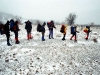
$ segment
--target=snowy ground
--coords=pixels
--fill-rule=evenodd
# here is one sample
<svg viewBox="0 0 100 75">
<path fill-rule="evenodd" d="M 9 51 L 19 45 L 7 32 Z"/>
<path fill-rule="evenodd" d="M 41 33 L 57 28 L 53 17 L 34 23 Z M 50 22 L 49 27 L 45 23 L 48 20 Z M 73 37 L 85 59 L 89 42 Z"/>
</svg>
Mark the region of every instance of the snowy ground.
<svg viewBox="0 0 100 75">
<path fill-rule="evenodd" d="M 54 29 L 54 39 L 48 39 L 48 30 L 46 27 L 46 32 L 45 37 L 46 41 L 41 41 L 41 33 L 38 33 L 36 30 L 36 26 L 33 26 L 33 32 L 32 30 L 33 39 L 28 41 L 26 36 L 26 32 L 23 25 L 20 26 L 21 31 L 19 32 L 19 36 L 20 44 L 18 45 L 15 44 L 14 37 L 13 33 L 11 33 L 11 39 L 12 46 L 10 47 L 6 45 L 6 39 L 5 35 L 0 35 L 0 75 L 100 75 L 100 28 L 94 27 L 96 28 L 91 28 L 93 32 L 89 34 L 92 34 L 87 42 L 84 38 L 86 34 L 82 31 L 79 32 L 77 37 L 78 39 L 77 43 L 76 43 L 73 41 L 69 40 L 70 36 L 71 36 L 69 30 L 71 28 L 68 28 L 65 42 L 61 40 L 62 36 L 62 34 L 58 31 L 60 30 L 60 26 L 56 26 L 57 28 L 58 29 Z M 96 38 L 98 42 L 94 42 L 93 39 Z M 78 28 L 78 30 L 81 30 L 81 28 Z"/>
</svg>

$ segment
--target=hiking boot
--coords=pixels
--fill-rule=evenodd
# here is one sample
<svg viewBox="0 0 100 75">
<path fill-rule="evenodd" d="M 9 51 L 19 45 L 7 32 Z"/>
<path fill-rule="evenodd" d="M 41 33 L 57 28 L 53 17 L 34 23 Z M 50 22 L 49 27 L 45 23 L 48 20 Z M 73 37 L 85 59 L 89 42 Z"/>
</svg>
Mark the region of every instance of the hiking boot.
<svg viewBox="0 0 100 75">
<path fill-rule="evenodd" d="M 33 37 L 30 37 L 30 39 L 33 39 Z"/>
<path fill-rule="evenodd" d="M 21 42 L 17 41 L 16 40 L 15 44 L 19 44 Z"/>
<path fill-rule="evenodd" d="M 49 39 L 51 39 L 50 36 Z"/>
<path fill-rule="evenodd" d="M 84 38 L 87 40 L 88 40 L 88 38 Z"/>
<path fill-rule="evenodd" d="M 62 38 L 63 41 L 67 39 L 63 38 Z"/>
<path fill-rule="evenodd" d="M 8 46 L 13 46 L 9 43 L 7 43 Z"/>
<path fill-rule="evenodd" d="M 45 39 L 41 40 L 44 41 L 45 41 Z"/>
<path fill-rule="evenodd" d="M 74 40 L 74 42 L 77 42 L 77 40 Z"/>
<path fill-rule="evenodd" d="M 52 39 L 54 39 L 53 36 Z"/>
</svg>

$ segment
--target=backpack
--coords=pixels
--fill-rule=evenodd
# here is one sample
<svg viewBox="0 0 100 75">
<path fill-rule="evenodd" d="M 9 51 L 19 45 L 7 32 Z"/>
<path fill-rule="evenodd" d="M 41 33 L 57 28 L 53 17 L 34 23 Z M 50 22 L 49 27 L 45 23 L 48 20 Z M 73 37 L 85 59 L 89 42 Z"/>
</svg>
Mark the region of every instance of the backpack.
<svg viewBox="0 0 100 75">
<path fill-rule="evenodd" d="M 64 31 L 64 27 L 63 24 L 60 30 L 61 33 L 65 32 Z"/>
<path fill-rule="evenodd" d="M 37 32 L 42 32 L 42 27 L 39 23 L 37 26 Z"/>
<path fill-rule="evenodd" d="M 73 34 L 75 30 L 74 31 L 74 26 L 71 26 L 71 34 Z"/>
<path fill-rule="evenodd" d="M 14 27 L 14 21 L 12 19 L 10 22 L 10 30 L 13 31 L 15 30 L 13 29 Z"/>
<path fill-rule="evenodd" d="M 84 28 L 83 30 L 86 34 L 88 32 L 88 28 Z"/>
<path fill-rule="evenodd" d="M 50 22 L 47 22 L 47 26 L 49 29 L 50 23 Z"/>
<path fill-rule="evenodd" d="M 3 34 L 5 34 L 5 32 L 4 25 L 2 23 L 0 26 L 0 32 L 1 36 Z"/>
</svg>

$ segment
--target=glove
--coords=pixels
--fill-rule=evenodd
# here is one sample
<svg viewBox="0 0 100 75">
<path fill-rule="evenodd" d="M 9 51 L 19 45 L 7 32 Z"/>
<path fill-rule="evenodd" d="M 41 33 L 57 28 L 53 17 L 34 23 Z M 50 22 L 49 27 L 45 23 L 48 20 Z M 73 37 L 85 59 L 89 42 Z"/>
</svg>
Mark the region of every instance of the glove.
<svg viewBox="0 0 100 75">
<path fill-rule="evenodd" d="M 17 30 L 20 31 L 20 29 Z"/>
<path fill-rule="evenodd" d="M 79 33 L 79 31 L 76 32 Z"/>
</svg>

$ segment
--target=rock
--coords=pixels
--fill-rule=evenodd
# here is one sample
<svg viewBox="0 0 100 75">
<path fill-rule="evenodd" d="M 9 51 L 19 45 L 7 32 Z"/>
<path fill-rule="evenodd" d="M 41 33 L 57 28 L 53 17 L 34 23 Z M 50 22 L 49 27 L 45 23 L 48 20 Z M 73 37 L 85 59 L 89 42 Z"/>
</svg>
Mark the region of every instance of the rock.
<svg viewBox="0 0 100 75">
<path fill-rule="evenodd" d="M 1 54 L 0 57 L 1 59 Z"/>
<path fill-rule="evenodd" d="M 94 38 L 93 40 L 94 42 L 98 42 L 97 39 Z"/>
<path fill-rule="evenodd" d="M 37 57 L 38 60 L 41 58 Z"/>
<path fill-rule="evenodd" d="M 53 67 L 56 67 L 54 64 Z"/>
<path fill-rule="evenodd" d="M 5 62 L 9 62 L 9 59 L 6 59 Z"/>
<path fill-rule="evenodd" d="M 0 68 L 0 73 L 2 71 Z"/>
<path fill-rule="evenodd" d="M 15 61 L 18 61 L 16 58 Z"/>
</svg>

